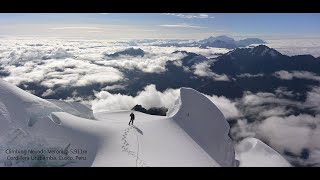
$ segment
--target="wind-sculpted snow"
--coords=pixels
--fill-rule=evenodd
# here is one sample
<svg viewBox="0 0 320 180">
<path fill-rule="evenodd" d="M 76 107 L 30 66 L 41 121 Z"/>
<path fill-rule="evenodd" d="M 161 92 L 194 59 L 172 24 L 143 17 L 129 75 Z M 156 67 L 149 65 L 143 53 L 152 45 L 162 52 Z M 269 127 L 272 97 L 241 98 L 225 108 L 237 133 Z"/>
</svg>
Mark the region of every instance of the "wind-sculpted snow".
<svg viewBox="0 0 320 180">
<path fill-rule="evenodd" d="M 34 125 L 38 121 L 39 121 L 48 116 L 51 112 L 58 111 L 62 111 L 60 108 L 51 103 L 26 92 L 0 79 L 0 102 L 2 102 L 11 116 L 10 121 L 14 124 L 23 127 L 26 125 L 30 127 Z"/>
<path fill-rule="evenodd" d="M 88 119 L 94 119 L 93 113 L 91 107 L 89 107 L 81 103 L 75 102 L 71 102 L 59 100 L 49 99 L 48 101 L 54 104 L 60 108 L 64 111 L 70 114 L 80 117 Z"/>
<path fill-rule="evenodd" d="M 90 135 L 82 134 L 70 127 L 66 126 L 63 122 L 57 122 L 55 115 L 51 112 L 62 112 L 63 110 L 51 103 L 28 93 L 2 80 L 0 82 L 0 123 L 1 127 L 0 140 L 0 166 L 83 166 L 88 166 L 92 163 L 89 159 L 77 162 L 73 161 L 67 154 L 55 154 L 57 160 L 40 159 L 46 155 L 47 151 L 40 154 L 32 153 L 27 156 L 22 153 L 7 153 L 7 149 L 30 150 L 40 151 L 44 149 L 49 150 L 65 150 L 63 149 L 82 147 L 89 145 L 95 141 L 90 139 Z M 14 157 L 34 157 L 36 160 L 26 160 L 25 158 L 11 159 L 9 157 Z M 96 153 L 93 149 L 91 152 Z"/>
<path fill-rule="evenodd" d="M 176 121 L 206 152 L 222 166 L 236 166 L 235 154 L 232 141 L 228 135 L 230 127 L 220 110 L 213 104 L 210 100 L 200 93 L 192 89 L 188 88 L 181 88 L 180 93 L 180 98 L 181 103 L 178 111 L 171 118 Z"/>
</svg>

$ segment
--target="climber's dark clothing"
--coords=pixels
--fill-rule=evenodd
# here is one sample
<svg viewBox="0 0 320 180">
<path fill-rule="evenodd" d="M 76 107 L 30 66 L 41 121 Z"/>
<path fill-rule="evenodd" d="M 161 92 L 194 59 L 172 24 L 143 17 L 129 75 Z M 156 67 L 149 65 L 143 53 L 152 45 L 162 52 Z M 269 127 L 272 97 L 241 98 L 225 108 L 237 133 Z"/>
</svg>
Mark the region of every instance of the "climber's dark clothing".
<svg viewBox="0 0 320 180">
<path fill-rule="evenodd" d="M 133 125 L 133 122 L 135 118 L 135 116 L 132 112 L 130 115 L 131 119 L 130 118 L 129 124 L 130 126 L 130 124 Z"/>
</svg>

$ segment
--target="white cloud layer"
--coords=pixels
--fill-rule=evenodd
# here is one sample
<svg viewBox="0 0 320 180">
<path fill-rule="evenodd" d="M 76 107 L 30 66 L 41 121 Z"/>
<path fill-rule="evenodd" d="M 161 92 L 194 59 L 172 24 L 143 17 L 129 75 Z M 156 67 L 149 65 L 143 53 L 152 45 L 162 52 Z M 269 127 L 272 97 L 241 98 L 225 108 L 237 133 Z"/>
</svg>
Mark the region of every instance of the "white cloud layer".
<svg viewBox="0 0 320 180">
<path fill-rule="evenodd" d="M 312 80 L 316 81 L 320 81 L 320 76 L 319 76 L 314 73 L 306 71 L 294 71 L 290 72 L 282 70 L 274 73 L 274 76 L 281 79 L 286 80 L 292 80 L 293 78 L 304 79 Z"/>
<path fill-rule="evenodd" d="M 176 28 L 207 28 L 203 26 L 197 26 L 185 23 L 180 23 L 178 24 L 167 24 L 157 25 L 161 27 Z"/>
<path fill-rule="evenodd" d="M 280 39 L 273 39 L 267 40 L 267 46 L 274 48 L 281 53 L 289 56 L 305 54 L 310 54 L 314 56 L 315 57 L 320 57 L 320 50 L 319 52 L 320 46 L 320 39 L 318 38 L 312 38 L 288 39 L 282 38 Z"/>
<path fill-rule="evenodd" d="M 320 114 L 320 87 L 313 87 L 311 91 L 307 93 L 307 97 L 306 102 L 305 101 L 306 106 L 314 110 L 318 113 Z"/>
<path fill-rule="evenodd" d="M 80 86 L 95 83 L 109 83 L 121 81 L 124 77 L 119 68 L 128 70 L 137 69 L 147 73 L 160 73 L 166 71 L 165 65 L 167 61 L 174 61 L 185 57 L 185 54 L 179 53 L 171 53 L 175 51 L 185 51 L 197 53 L 206 56 L 211 56 L 217 53 L 228 51 L 220 48 L 203 49 L 192 47 L 167 47 L 145 46 L 139 46 L 134 48 L 140 48 L 145 51 L 145 56 L 141 57 L 121 56 L 117 58 L 105 59 L 105 54 L 111 54 L 125 49 L 131 46 L 115 44 L 111 42 L 92 40 L 93 41 L 77 40 L 37 39 L 22 38 L 24 39 L 0 39 L 0 64 L 6 72 L 11 74 L 4 79 L 10 82 L 16 84 L 23 82 L 36 82 L 48 87 L 53 87 L 54 85 L 69 86 Z"/>
<path fill-rule="evenodd" d="M 131 70 L 138 69 L 147 73 L 161 73 L 166 71 L 165 66 L 166 62 L 178 60 L 186 56 L 181 53 L 171 54 L 175 51 L 185 51 L 197 53 L 209 57 L 217 53 L 227 52 L 227 50 L 219 48 L 202 49 L 194 47 L 169 47 L 143 46 L 139 46 L 134 48 L 140 48 L 146 52 L 144 57 L 121 56 L 117 58 L 105 59 L 104 54 L 109 54 L 124 50 L 131 46 L 115 44 L 111 42 L 100 41 L 74 40 L 36 39 L 26 39 L 5 39 L 0 41 L 3 46 L 0 46 L 0 64 L 4 67 L 5 71 L 10 73 L 6 80 L 15 84 L 23 82 L 41 82 L 42 85 L 49 87 L 56 85 L 67 86 L 77 86 L 86 85 L 94 83 L 109 83 L 121 81 L 124 78 L 122 73 L 118 70 L 119 68 Z M 227 80 L 225 76 L 214 75 L 215 80 Z"/>
<path fill-rule="evenodd" d="M 279 151 L 289 151 L 295 154 L 300 155 L 304 149 L 308 149 L 311 155 L 315 152 L 319 151 L 320 142 L 319 137 L 320 133 L 319 124 L 319 120 L 320 116 L 312 116 L 304 114 L 301 114 L 297 116 L 292 115 L 284 118 L 280 117 L 271 117 L 267 119 L 260 124 L 257 131 L 262 139 L 266 139 L 270 144 L 271 146 L 275 148 Z M 314 163 L 314 159 L 311 158 L 307 160 L 310 163 Z"/>
<path fill-rule="evenodd" d="M 211 71 L 209 62 L 208 61 L 204 61 L 206 62 L 199 63 L 195 65 L 194 64 L 195 71 L 194 69 L 194 74 L 202 77 L 211 77 L 213 80 L 218 81 L 230 81 L 230 80 L 227 75 L 223 74 L 217 74 Z"/>
<path fill-rule="evenodd" d="M 40 84 L 50 88 L 56 85 L 65 86 L 83 86 L 95 83 L 108 83 L 115 82 L 119 81 L 123 79 L 122 73 L 118 70 L 112 67 L 106 67 L 100 66 L 90 63 L 87 61 L 82 61 L 68 58 L 63 61 L 53 60 L 47 60 L 45 64 L 39 65 L 31 61 L 24 64 L 24 66 L 17 66 L 13 65 L 5 66 L 5 70 L 11 73 L 10 76 L 3 78 L 7 81 L 13 83 L 17 85 L 23 82 L 36 82 Z"/>
<path fill-rule="evenodd" d="M 237 77 L 242 78 L 251 78 L 262 77 L 265 75 L 261 73 L 257 74 L 243 73 L 245 74 L 236 75 Z"/>
<path fill-rule="evenodd" d="M 111 54 L 125 49 L 131 46 L 117 44 L 100 40 L 90 41 L 77 40 L 73 41 L 50 39 L 41 40 L 37 39 L 0 39 L 0 66 L 11 74 L 4 79 L 18 85 L 22 82 L 37 82 L 49 88 L 42 95 L 47 96 L 55 93 L 50 88 L 55 85 L 66 86 L 83 86 L 95 83 L 110 83 L 99 92 L 95 92 L 95 98 L 91 103 L 95 112 L 110 110 L 131 109 L 134 105 L 139 104 L 146 108 L 164 106 L 170 108 L 178 97 L 179 89 L 169 89 L 163 92 L 157 91 L 155 85 L 147 86 L 135 96 L 131 96 L 120 94 L 112 94 L 107 91 L 126 88 L 121 82 L 125 78 L 120 69 L 128 70 L 137 69 L 147 73 L 161 73 L 166 71 L 165 67 L 166 61 L 173 61 L 179 64 L 179 59 L 183 58 L 186 54 L 179 53 L 171 54 L 175 51 L 184 51 L 193 52 L 210 58 L 216 53 L 225 53 L 229 50 L 216 48 L 202 49 L 195 47 L 161 47 L 142 45 L 134 48 L 140 48 L 146 53 L 144 57 L 121 56 L 117 58 L 105 59 L 104 54 Z M 282 87 L 277 88 L 274 93 L 266 92 L 251 93 L 247 92 L 239 99 L 232 100 L 222 96 L 207 96 L 222 112 L 227 119 L 236 117 L 237 121 L 231 132 L 235 138 L 239 139 L 250 136 L 260 138 L 282 153 L 286 150 L 298 154 L 306 147 L 311 151 L 307 163 L 320 163 L 319 121 L 320 117 L 320 87 L 314 86 L 306 95 L 305 103 L 288 99 L 299 95 Z M 320 81 L 320 77 L 314 73 L 303 71 L 278 71 L 274 75 L 280 79 L 289 80 L 296 78 Z M 209 62 L 203 62 L 194 66 L 194 74 L 201 77 L 209 77 L 215 80 L 229 80 L 227 76 L 214 73 L 209 68 Z M 313 110 L 317 115 L 293 114 L 293 108 Z M 251 78 L 264 76 L 262 74 L 240 74 L 238 78 Z M 255 118 L 255 122 L 250 122 L 245 116 L 251 116 Z M 296 48 L 297 54 L 305 50 Z M 287 44 L 284 48 L 289 48 L 289 44 Z M 78 100 L 77 97 L 69 97 Z"/>
<path fill-rule="evenodd" d="M 232 136 L 237 140 L 247 137 L 255 137 L 267 143 L 283 155 L 289 160 L 300 164 L 301 165 L 309 165 L 320 164 L 319 157 L 318 159 L 320 143 L 319 139 L 320 131 L 319 127 L 320 111 L 319 107 L 320 97 L 320 87 L 313 87 L 311 91 L 307 93 L 307 99 L 303 102 L 294 101 L 286 98 L 294 96 L 292 92 L 288 91 L 284 88 L 279 88 L 275 90 L 275 94 L 271 93 L 260 92 L 255 94 L 248 92 L 240 99 L 236 100 L 236 107 L 238 107 L 239 112 L 247 116 L 254 116 L 254 122 L 250 122 L 246 119 L 240 116 L 231 131 Z M 298 114 L 294 114 L 292 108 L 303 109 L 311 109 L 315 111 L 316 115 L 306 114 L 302 113 Z M 309 153 L 304 155 L 306 159 L 298 158 L 297 157 L 302 157 L 302 152 Z M 293 153 L 296 157 L 286 155 L 285 152 Z"/>
<path fill-rule="evenodd" d="M 139 104 L 146 108 L 157 107 L 172 107 L 175 101 L 179 96 L 179 90 L 175 89 L 169 89 L 163 92 L 157 91 L 155 85 L 148 85 L 140 92 L 134 97 L 126 95 L 118 94 L 112 94 L 107 91 L 95 92 L 96 99 L 92 100 L 92 107 L 94 112 L 106 111 L 115 110 L 128 110 L 132 108 L 137 104 Z"/>
<path fill-rule="evenodd" d="M 92 107 L 94 112 L 106 111 L 117 110 L 129 110 L 137 104 L 139 104 L 146 108 L 157 107 L 163 107 L 171 108 L 174 104 L 177 99 L 180 95 L 179 89 L 168 89 L 163 92 L 158 91 L 155 85 L 148 85 L 140 92 L 135 96 L 131 96 L 120 94 L 112 94 L 107 91 L 101 91 L 95 93 L 96 98 L 92 102 Z M 207 97 L 220 109 L 226 118 L 235 118 L 241 115 L 236 106 L 236 103 L 223 96 L 219 97 L 214 95 L 213 96 L 205 95 Z"/>
<path fill-rule="evenodd" d="M 205 13 L 195 14 L 197 15 L 193 14 L 185 14 L 169 13 L 164 13 L 164 15 L 175 16 L 181 18 L 191 19 L 195 18 L 204 19 L 210 18 L 214 18 L 213 16 L 209 16 L 209 15 Z"/>
<path fill-rule="evenodd" d="M 67 26 L 63 27 L 55 27 L 50 29 L 55 30 L 77 30 L 81 29 L 90 30 L 99 30 L 102 28 L 96 27 L 92 27 L 78 26 Z"/>
<path fill-rule="evenodd" d="M 236 106 L 236 102 L 234 102 L 231 100 L 223 96 L 218 97 L 220 96 L 211 95 L 213 96 L 205 95 L 208 98 L 221 110 L 225 117 L 226 118 L 237 118 L 241 116 L 241 112 L 239 110 Z"/>
</svg>

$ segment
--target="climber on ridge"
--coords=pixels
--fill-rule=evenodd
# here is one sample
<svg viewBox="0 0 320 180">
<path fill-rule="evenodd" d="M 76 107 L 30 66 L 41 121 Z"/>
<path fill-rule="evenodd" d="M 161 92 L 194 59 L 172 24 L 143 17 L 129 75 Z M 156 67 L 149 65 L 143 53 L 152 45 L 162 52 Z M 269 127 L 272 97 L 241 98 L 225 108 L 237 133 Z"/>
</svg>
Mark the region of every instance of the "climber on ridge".
<svg viewBox="0 0 320 180">
<path fill-rule="evenodd" d="M 133 125 L 133 122 L 135 118 L 135 114 L 134 116 L 133 112 L 131 112 L 130 117 L 131 117 L 128 125 L 131 125 L 129 124 Z"/>
</svg>

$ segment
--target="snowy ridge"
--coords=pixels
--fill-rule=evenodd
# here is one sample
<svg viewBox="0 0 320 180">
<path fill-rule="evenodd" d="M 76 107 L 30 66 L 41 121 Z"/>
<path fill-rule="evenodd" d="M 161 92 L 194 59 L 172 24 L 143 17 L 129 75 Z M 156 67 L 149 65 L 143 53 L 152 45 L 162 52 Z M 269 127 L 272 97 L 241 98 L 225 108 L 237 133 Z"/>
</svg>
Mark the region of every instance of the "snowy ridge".
<svg viewBox="0 0 320 180">
<path fill-rule="evenodd" d="M 51 103 L 35 96 L 26 92 L 15 86 L 0 79 L 0 100 L 2 108 L 1 107 L 2 111 L 8 111 L 2 115 L 6 115 L 9 122 L 14 126 L 24 127 L 27 126 L 31 127 L 36 121 L 41 120 L 46 117 L 52 112 L 56 111 L 62 111 L 62 109 Z"/>
<path fill-rule="evenodd" d="M 228 135 L 230 127 L 217 107 L 201 93 L 189 88 L 181 88 L 180 97 L 174 108 L 170 110 L 170 116 L 166 117 L 150 115 L 134 111 L 136 118 L 133 126 L 128 126 L 130 111 L 99 112 L 93 115 L 96 120 L 88 119 L 82 113 L 89 113 L 90 109 L 79 104 L 69 103 L 52 100 L 51 102 L 32 95 L 0 79 L 0 166 L 86 166 L 102 167 L 109 166 L 131 166 L 135 167 L 156 166 L 207 166 L 211 167 L 230 166 L 238 166 L 239 162 L 235 158 L 235 152 L 233 143 Z M 273 165 L 285 166 L 289 164 L 277 153 L 263 143 L 259 143 L 252 148 L 243 148 L 237 151 L 241 166 Z M 34 160 L 17 158 L 7 159 L 8 154 L 4 153 L 6 149 L 56 150 L 64 153 L 51 155 L 47 153 L 41 155 L 52 157 L 47 159 L 38 159 Z M 264 164 L 260 161 L 267 151 L 269 153 L 272 163 Z M 74 149 L 86 151 L 84 152 L 69 153 Z M 31 155 L 38 157 L 36 153 Z"/>
<path fill-rule="evenodd" d="M 48 101 L 54 104 L 60 108 L 64 111 L 70 114 L 80 117 L 88 119 L 94 119 L 93 112 L 91 108 L 83 104 L 76 102 L 70 102 L 59 100 L 49 99 Z"/>
<path fill-rule="evenodd" d="M 171 118 L 179 124 L 205 151 L 222 166 L 236 166 L 235 154 L 233 144 L 228 134 L 230 129 L 229 125 L 221 112 L 210 100 L 200 93 L 190 88 L 181 88 L 180 93 L 180 103 L 179 108 L 176 112 Z"/>
<path fill-rule="evenodd" d="M 6 149 L 30 149 L 34 150 L 49 149 L 55 149 L 59 150 L 67 148 L 81 148 L 85 147 L 91 150 L 91 146 L 95 141 L 89 133 L 80 133 L 82 129 L 76 128 L 78 123 L 73 121 L 70 117 L 67 122 L 57 117 L 55 113 L 63 112 L 63 110 L 54 104 L 30 94 L 24 91 L 19 88 L 0 79 L 0 125 L 1 129 L 0 138 L 0 166 L 84 166 L 90 166 L 95 150 L 93 149 L 89 155 L 90 159 L 76 162 L 68 159 L 68 155 L 61 154 L 56 157 L 58 159 L 60 155 L 65 160 L 34 160 L 14 159 L 8 160 L 8 156 L 15 157 L 22 154 L 9 154 L 4 153 Z M 35 153 L 33 156 L 37 156 Z"/>
</svg>

